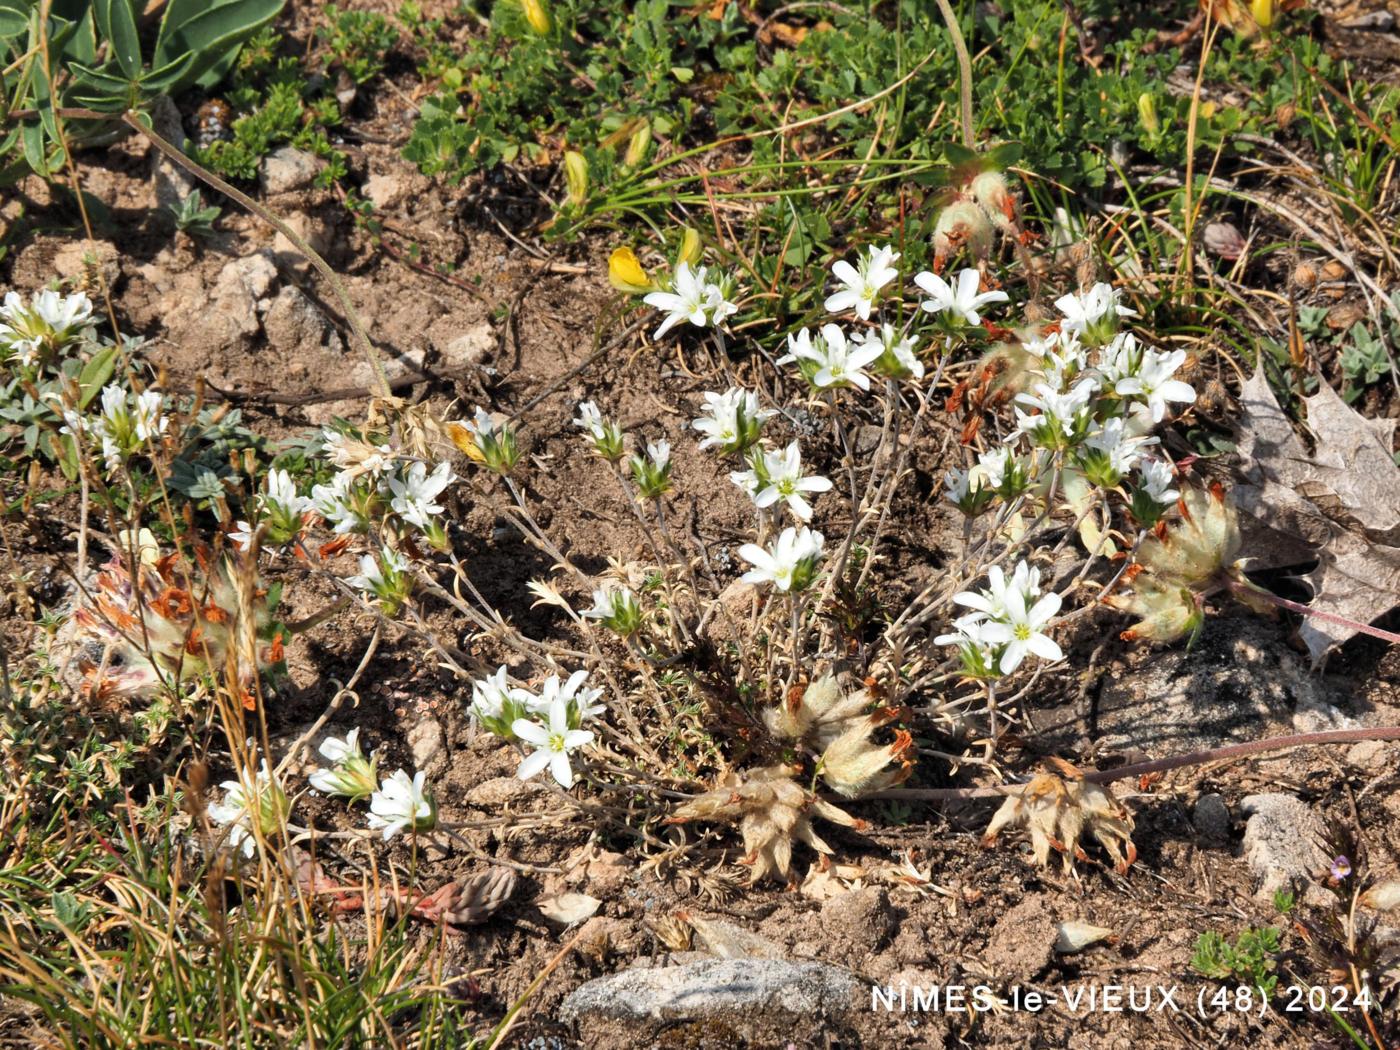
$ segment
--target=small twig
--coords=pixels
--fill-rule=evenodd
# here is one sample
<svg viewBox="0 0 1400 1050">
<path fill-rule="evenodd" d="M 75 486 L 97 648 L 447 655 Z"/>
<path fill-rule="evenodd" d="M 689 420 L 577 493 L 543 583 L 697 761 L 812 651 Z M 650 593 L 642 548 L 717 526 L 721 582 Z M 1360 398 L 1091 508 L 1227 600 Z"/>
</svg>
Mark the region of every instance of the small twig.
<svg viewBox="0 0 1400 1050">
<path fill-rule="evenodd" d="M 1083 780 L 1097 784 L 1106 784 L 1117 780 L 1190 766 L 1237 759 L 1263 753 L 1297 747 L 1382 740 L 1400 740 L 1400 726 L 1378 727 L 1327 731 L 1270 738 L 1154 760 L 1086 774 Z M 1022 783 L 973 788 L 911 789 L 889 789 L 864 796 L 869 799 L 897 799 L 917 801 L 947 802 L 1000 797 L 1019 793 L 1027 786 Z"/>
</svg>

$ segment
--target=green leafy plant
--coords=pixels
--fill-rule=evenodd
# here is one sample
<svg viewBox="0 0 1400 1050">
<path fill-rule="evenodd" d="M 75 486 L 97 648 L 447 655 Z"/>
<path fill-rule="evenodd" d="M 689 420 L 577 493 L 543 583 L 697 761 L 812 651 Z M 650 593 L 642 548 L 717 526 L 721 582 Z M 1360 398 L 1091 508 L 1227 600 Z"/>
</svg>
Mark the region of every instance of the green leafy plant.
<svg viewBox="0 0 1400 1050">
<path fill-rule="evenodd" d="M 177 231 L 199 238 L 206 238 L 213 235 L 214 230 L 213 224 L 222 213 L 222 209 L 215 205 L 205 206 L 202 199 L 201 191 L 196 188 L 177 204 L 170 205 L 169 209 L 173 215 Z"/>
<path fill-rule="evenodd" d="M 33 0 L 1 0 L 0 5 L 0 54 L 3 58 L 3 91 L 12 125 L 0 142 L 0 180 L 10 181 L 30 170 L 47 178 L 62 166 L 65 154 L 56 108 L 73 107 L 114 113 L 141 106 L 152 97 L 196 87 L 208 89 L 227 76 L 243 44 L 282 10 L 283 0 L 169 0 L 152 44 L 144 48 L 139 25 L 141 6 L 134 0 L 75 0 L 49 5 Z M 64 121 L 63 132 L 72 140 L 88 142 L 108 132 L 110 126 L 96 121 Z"/>
<path fill-rule="evenodd" d="M 377 12 L 343 11 L 331 4 L 325 11 L 329 24 L 320 30 L 320 36 L 330 52 L 331 65 L 341 67 L 355 84 L 363 84 L 377 76 L 383 70 L 385 54 L 399 41 L 399 32 L 385 16 Z"/>
<path fill-rule="evenodd" d="M 1191 967 L 1203 976 L 1217 980 L 1229 980 L 1255 987 L 1266 997 L 1271 996 L 1277 986 L 1277 957 L 1280 951 L 1280 930 L 1270 927 L 1248 927 L 1243 929 L 1233 945 L 1217 931 L 1206 931 L 1198 936 L 1190 963 Z"/>
</svg>

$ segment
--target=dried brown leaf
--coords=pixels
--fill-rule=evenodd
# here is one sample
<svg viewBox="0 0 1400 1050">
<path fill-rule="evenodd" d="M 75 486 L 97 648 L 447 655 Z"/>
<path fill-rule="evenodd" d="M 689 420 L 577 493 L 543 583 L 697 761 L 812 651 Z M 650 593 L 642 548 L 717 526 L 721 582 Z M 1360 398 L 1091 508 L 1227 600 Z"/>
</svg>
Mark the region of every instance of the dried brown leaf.
<svg viewBox="0 0 1400 1050">
<path fill-rule="evenodd" d="M 1314 608 L 1366 624 L 1400 604 L 1400 472 L 1391 455 L 1396 420 L 1368 420 L 1356 413 L 1324 382 L 1304 403 L 1314 447 L 1311 453 L 1292 427 L 1260 368 L 1241 392 L 1242 422 L 1237 446 L 1243 461 L 1243 481 L 1233 490 L 1236 506 L 1265 525 L 1278 542 L 1257 544 L 1251 552 L 1250 568 L 1296 566 L 1308 550 L 1319 563 L 1305 578 L 1314 592 Z M 1309 617 L 1299 629 L 1315 664 L 1357 631 L 1344 625 Z"/>
</svg>

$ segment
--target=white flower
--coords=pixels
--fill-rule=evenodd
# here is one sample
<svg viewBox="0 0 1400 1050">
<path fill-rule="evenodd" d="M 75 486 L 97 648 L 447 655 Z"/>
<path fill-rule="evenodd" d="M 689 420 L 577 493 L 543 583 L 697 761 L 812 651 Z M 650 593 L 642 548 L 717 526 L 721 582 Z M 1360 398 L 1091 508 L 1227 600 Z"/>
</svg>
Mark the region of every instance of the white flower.
<svg viewBox="0 0 1400 1050">
<path fill-rule="evenodd" d="M 327 795 L 344 797 L 354 801 L 372 795 L 377 785 L 377 762 L 370 762 L 359 747 L 359 727 L 351 729 L 344 740 L 328 737 L 318 749 L 321 755 L 332 763 L 332 768 L 317 768 L 307 777 L 311 787 Z"/>
<path fill-rule="evenodd" d="M 1038 383 L 1033 386 L 1034 394 L 1022 393 L 1015 398 L 1018 403 L 1041 409 L 1043 414 L 1028 415 L 1015 406 L 1019 432 L 1027 434 L 1038 444 L 1059 448 L 1073 441 L 1087 423 L 1087 411 L 1091 399 L 1098 389 L 1098 380 L 1091 376 L 1079 380 L 1067 392 L 1060 392 L 1045 383 Z"/>
<path fill-rule="evenodd" d="M 814 387 L 821 389 L 843 387 L 853 385 L 867 392 L 870 388 L 870 378 L 863 370 L 883 353 L 883 344 L 851 343 L 843 331 L 835 324 L 822 325 L 819 338 L 813 340 L 805 327 L 795 336 L 788 336 L 789 353 L 778 360 L 778 364 L 795 362 Z"/>
<path fill-rule="evenodd" d="M 595 440 L 603 438 L 605 434 L 603 417 L 595 402 L 590 401 L 583 401 L 577 406 L 578 416 L 572 421 L 574 425 L 584 430 Z"/>
<path fill-rule="evenodd" d="M 387 482 L 393 497 L 391 504 L 392 510 L 409 523 L 423 529 L 431 528 L 433 516 L 443 513 L 443 507 L 434 502 L 444 489 L 456 479 L 448 463 L 443 462 L 429 474 L 424 462 L 416 461 L 409 468 L 405 478 L 389 477 Z"/>
<path fill-rule="evenodd" d="M 163 400 L 159 392 L 148 390 L 138 395 L 132 417 L 135 430 L 135 435 L 138 440 L 145 441 L 153 439 L 167 430 L 168 420 L 163 414 Z"/>
<path fill-rule="evenodd" d="M 1063 316 L 1060 326 L 1062 333 L 1083 333 L 1106 319 L 1116 324 L 1118 317 L 1137 317 L 1137 312 L 1119 303 L 1119 293 L 1111 285 L 1100 282 L 1083 294 L 1067 294 L 1056 300 L 1055 305 Z"/>
<path fill-rule="evenodd" d="M 268 474 L 265 485 L 265 491 L 260 500 L 265 509 L 271 512 L 283 514 L 289 519 L 299 518 L 306 511 L 314 510 L 315 504 L 311 498 L 298 495 L 295 483 L 286 469 L 274 469 Z"/>
<path fill-rule="evenodd" d="M 436 825 L 436 807 L 425 787 L 425 772 L 419 771 L 411 780 L 405 771 L 400 769 L 384 780 L 379 790 L 372 793 L 367 825 L 372 829 L 382 829 L 385 842 L 401 831 L 429 831 Z"/>
<path fill-rule="evenodd" d="M 871 245 L 866 256 L 859 260 L 857 269 L 843 259 L 832 266 L 833 273 L 844 287 L 826 299 L 824 306 L 829 313 L 838 313 L 853 308 L 862 320 L 869 320 L 874 301 L 883 287 L 898 276 L 898 271 L 891 265 L 901 257 L 888 246 L 877 248 Z"/>
<path fill-rule="evenodd" d="M 982 625 L 980 636 L 988 644 L 1005 646 L 998 666 L 1003 674 L 1011 674 L 1029 653 L 1050 661 L 1062 660 L 1063 654 L 1059 646 L 1042 631 L 1059 610 L 1061 602 L 1059 595 L 1054 593 L 1046 594 L 1028 608 L 1024 593 L 1015 587 L 1005 590 L 1005 607 L 1001 616 Z"/>
<path fill-rule="evenodd" d="M 633 592 L 627 586 L 608 585 L 592 590 L 593 607 L 581 613 L 584 618 L 599 620 L 610 629 L 625 637 L 634 633 L 641 626 L 641 610 Z"/>
<path fill-rule="evenodd" d="M 605 712 L 605 706 L 595 702 L 604 694 L 601 688 L 587 686 L 588 673 L 585 669 L 574 672 L 567 680 L 561 680 L 558 675 L 551 675 L 541 684 L 538 696 L 533 696 L 526 691 L 519 691 L 525 700 L 527 709 L 534 713 L 545 714 L 550 711 L 556 700 L 563 701 L 569 714 L 569 725 L 576 727 L 586 720 Z"/>
<path fill-rule="evenodd" d="M 353 757 L 364 757 L 359 746 L 358 740 L 360 728 L 354 726 L 343 740 L 332 737 L 328 737 L 321 745 L 318 750 L 321 755 L 333 763 L 339 763 Z"/>
<path fill-rule="evenodd" d="M 40 347 L 46 344 L 57 346 L 68 342 L 84 333 L 92 324 L 92 304 L 86 295 L 80 292 L 66 298 L 47 288 L 35 294 L 27 308 L 18 293 L 9 292 L 0 306 L 0 343 L 18 355 L 21 365 L 35 364 Z"/>
<path fill-rule="evenodd" d="M 682 261 L 674 272 L 671 291 L 654 291 L 643 297 L 645 303 L 668 315 L 654 333 L 654 338 L 659 339 L 678 323 L 686 321 L 697 327 L 718 326 L 723 320 L 737 311 L 737 305 L 727 301 L 723 281 L 707 281 L 707 267 L 692 268 L 688 262 Z"/>
<path fill-rule="evenodd" d="M 534 746 L 535 750 L 520 762 L 516 776 L 523 781 L 532 778 L 547 766 L 556 782 L 565 789 L 572 788 L 574 777 L 568 754 L 592 742 L 594 735 L 591 731 L 569 728 L 568 702 L 560 695 L 551 703 L 548 712 L 548 728 L 527 719 L 517 719 L 512 726 L 513 733 L 520 740 Z"/>
<path fill-rule="evenodd" d="M 274 781 L 265 760 L 263 761 L 249 793 L 239 780 L 229 780 L 220 784 L 226 795 L 222 802 L 211 802 L 207 808 L 208 817 L 217 824 L 229 827 L 229 842 L 232 847 L 241 851 L 245 857 L 252 858 L 256 848 L 256 832 L 260 831 L 264 837 L 269 837 L 282 828 L 288 810 L 286 798 L 279 785 Z"/>
<path fill-rule="evenodd" d="M 495 673 L 473 682 L 471 703 L 468 711 L 474 719 L 485 722 L 501 718 L 509 706 L 516 702 L 515 690 L 508 684 L 506 667 L 502 664 Z"/>
<path fill-rule="evenodd" d="M 938 275 L 928 271 L 921 272 L 915 276 L 914 282 L 930 296 L 920 304 L 922 309 L 931 314 L 947 311 L 967 324 L 975 326 L 981 323 L 979 311 L 983 306 L 993 303 L 1008 301 L 1008 294 L 999 290 L 980 293 L 981 276 L 977 270 L 969 268 L 962 271 L 958 276 L 955 288 Z"/>
<path fill-rule="evenodd" d="M 979 616 L 973 618 L 998 618 L 1003 615 L 1006 607 L 1006 596 L 1008 589 L 1008 583 L 1001 567 L 993 565 L 988 570 L 988 587 L 980 591 L 965 591 L 954 594 L 953 601 L 957 604 L 973 609 Z"/>
<path fill-rule="evenodd" d="M 1143 457 L 1138 464 L 1143 489 L 1152 500 L 1161 504 L 1173 504 L 1180 498 L 1180 491 L 1172 487 L 1175 481 L 1171 463 L 1153 458 Z"/>
<path fill-rule="evenodd" d="M 782 451 L 763 451 L 763 484 L 753 495 L 754 502 L 760 509 L 765 509 L 782 500 L 796 519 L 804 523 L 811 521 L 812 508 L 802 494 L 826 492 L 832 488 L 832 481 L 822 476 L 802 476 L 801 453 L 798 442 L 793 441 Z"/>
<path fill-rule="evenodd" d="M 824 541 L 822 534 L 805 527 L 799 530 L 788 526 L 779 536 L 770 551 L 751 543 L 741 546 L 738 554 L 755 568 L 741 576 L 744 582 L 752 584 L 770 583 L 783 592 L 803 589 L 810 584 L 815 572 L 815 563 L 822 553 Z"/>
<path fill-rule="evenodd" d="M 91 318 L 93 308 L 91 302 L 85 293 L 81 292 L 65 297 L 51 290 L 43 290 L 33 297 L 31 308 L 50 328 L 56 336 L 64 336 L 70 331 L 86 326 Z"/>
<path fill-rule="evenodd" d="M 406 558 L 392 550 L 385 548 L 382 554 L 383 561 L 370 554 L 361 555 L 359 559 L 360 574 L 345 578 L 345 582 L 352 587 L 382 596 L 387 592 L 396 590 L 401 582 L 400 575 L 410 567 Z"/>
<path fill-rule="evenodd" d="M 1141 367 L 1144 348 L 1140 346 L 1135 336 L 1130 332 L 1123 332 L 1116 335 L 1100 352 L 1096 367 L 1102 378 L 1105 389 L 1117 392 L 1117 385 L 1124 380 L 1135 379 Z"/>
<path fill-rule="evenodd" d="M 1119 394 L 1136 398 L 1145 404 L 1154 424 L 1163 420 L 1168 402 L 1193 403 L 1196 397 L 1194 389 L 1187 383 L 1171 378 L 1185 361 L 1186 351 L 1179 349 L 1165 354 L 1149 349 L 1144 352 L 1136 375 L 1117 380 L 1115 391 Z"/>
<path fill-rule="evenodd" d="M 1104 422 L 1100 430 L 1090 435 L 1084 442 L 1085 447 L 1102 453 L 1109 469 L 1116 474 L 1124 474 L 1131 470 L 1141 455 L 1141 448 L 1158 442 L 1156 438 L 1128 435 L 1124 418 L 1114 417 Z"/>
<path fill-rule="evenodd" d="M 368 521 L 353 504 L 353 494 L 354 477 L 350 471 L 342 470 L 335 475 L 329 484 L 318 484 L 313 486 L 310 495 L 312 509 L 324 518 L 327 523 L 333 525 L 333 531 L 338 534 L 349 533 L 368 526 Z"/>
<path fill-rule="evenodd" d="M 980 454 L 978 460 L 978 464 L 990 487 L 995 489 L 1002 487 L 1008 465 L 1013 465 L 1017 459 L 1014 452 L 1009 446 L 1001 445 Z"/>
<path fill-rule="evenodd" d="M 655 442 L 648 442 L 645 447 L 645 456 L 635 453 L 628 462 L 635 482 L 642 496 L 646 498 L 658 498 L 671 488 L 671 447 L 668 441 L 661 439 Z"/>
<path fill-rule="evenodd" d="M 578 416 L 573 420 L 573 424 L 585 431 L 596 452 L 606 460 L 614 463 L 622 457 L 624 450 L 624 438 L 620 427 L 614 422 L 605 418 L 593 401 L 586 401 L 578 403 Z"/>
<path fill-rule="evenodd" d="M 703 395 L 707 408 L 705 415 L 693 421 L 692 427 L 706 436 L 699 446 L 701 450 L 718 445 L 723 452 L 738 452 L 753 444 L 758 438 L 763 423 L 777 413 L 772 410 L 761 408 L 756 392 L 738 388 L 731 388 L 723 394 L 707 392 Z"/>
<path fill-rule="evenodd" d="M 230 539 L 240 550 L 245 552 L 250 549 L 254 530 L 248 521 L 239 520 L 230 534 Z"/>
<path fill-rule="evenodd" d="M 900 335 L 890 323 L 883 323 L 879 332 L 870 329 L 863 332 L 858 337 L 863 344 L 878 346 L 881 355 L 873 362 L 873 369 L 895 378 L 911 377 L 917 380 L 924 377 L 925 367 L 913 351 L 919 338 Z"/>
</svg>

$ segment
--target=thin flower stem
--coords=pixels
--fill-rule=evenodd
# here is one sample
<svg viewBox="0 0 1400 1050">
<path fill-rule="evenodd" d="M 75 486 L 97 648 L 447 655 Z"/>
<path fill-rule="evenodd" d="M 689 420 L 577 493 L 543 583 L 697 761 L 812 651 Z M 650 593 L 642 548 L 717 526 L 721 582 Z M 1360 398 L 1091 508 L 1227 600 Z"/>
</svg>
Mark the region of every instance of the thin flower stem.
<svg viewBox="0 0 1400 1050">
<path fill-rule="evenodd" d="M 958 61 L 959 73 L 960 127 L 963 146 L 973 148 L 974 137 L 973 124 L 971 59 L 956 16 L 947 0 L 935 0 L 949 32 Z"/>
<path fill-rule="evenodd" d="M 1400 726 L 1383 726 L 1274 737 L 1154 760 L 1086 774 L 1083 780 L 1097 784 L 1107 784 L 1118 780 L 1220 761 L 1236 760 L 1254 755 L 1300 747 L 1373 741 L 1400 740 Z M 974 788 L 913 789 L 888 789 L 863 796 L 868 799 L 896 799 L 939 802 L 1001 797 L 1022 792 L 1024 783 Z"/>
<path fill-rule="evenodd" d="M 1232 592 L 1243 597 L 1259 599 L 1304 616 L 1347 627 L 1355 631 L 1394 644 L 1400 644 L 1400 635 L 1355 620 L 1289 600 L 1264 589 L 1233 579 L 1227 579 L 1224 584 Z"/>
</svg>

